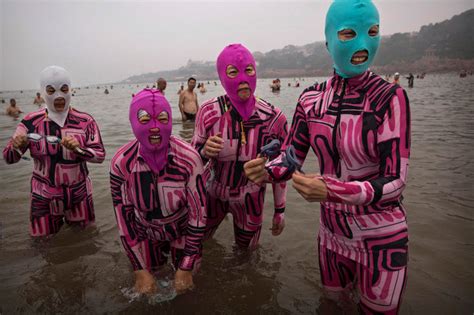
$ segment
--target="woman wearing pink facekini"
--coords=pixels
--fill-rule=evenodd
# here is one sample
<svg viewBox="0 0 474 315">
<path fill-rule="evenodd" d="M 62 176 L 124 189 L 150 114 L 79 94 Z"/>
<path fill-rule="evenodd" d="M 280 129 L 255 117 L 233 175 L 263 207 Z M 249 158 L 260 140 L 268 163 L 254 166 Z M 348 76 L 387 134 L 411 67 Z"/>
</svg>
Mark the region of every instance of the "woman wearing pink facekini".
<svg viewBox="0 0 474 315">
<path fill-rule="evenodd" d="M 129 117 L 133 132 L 136 138 L 120 148 L 112 159 L 110 171 L 112 197 L 121 240 L 124 248 L 132 264 L 136 280 L 135 287 L 139 293 L 152 293 L 157 289 L 153 273 L 159 267 L 167 262 L 167 257 L 171 253 L 172 261 L 177 270 L 175 277 L 176 290 L 182 291 L 193 286 L 192 272 L 197 270 L 201 261 L 202 241 L 206 226 L 205 207 L 206 203 L 202 161 L 195 149 L 185 142 L 171 135 L 172 127 L 171 107 L 162 93 L 154 89 L 145 89 L 133 97 L 130 107 Z"/>
<path fill-rule="evenodd" d="M 104 160 L 105 152 L 97 124 L 90 115 L 69 106 L 71 99 L 71 82 L 68 74 L 65 69 L 57 66 L 52 66 L 43 70 L 41 74 L 41 88 L 45 96 L 46 107 L 26 115 L 19 125 L 3 152 L 4 159 L 9 164 L 18 162 L 24 153 L 29 149 L 34 162 L 31 184 L 31 198 L 30 231 L 32 236 L 44 236 L 57 233 L 65 221 L 69 224 L 74 224 L 83 227 L 94 221 L 94 210 L 92 198 L 92 185 L 88 173 L 87 162 L 100 163 Z"/>
<path fill-rule="evenodd" d="M 254 96 L 257 78 L 255 61 L 249 50 L 240 44 L 233 44 L 224 48 L 217 60 L 217 71 L 226 94 L 203 103 L 197 114 L 195 134 L 191 141 L 205 162 L 210 161 L 206 169 L 211 172 L 212 178 L 208 181 L 207 196 L 208 201 L 206 238 L 211 237 L 227 214 L 231 213 L 233 217 L 235 241 L 240 248 L 254 248 L 258 243 L 261 230 L 266 187 L 249 182 L 243 171 L 243 163 L 257 157 L 261 147 L 274 139 L 283 140 L 287 133 L 287 120 L 280 110 L 267 102 Z M 272 235 L 279 235 L 284 229 L 284 213 L 286 198 L 286 183 L 273 184 L 273 190 L 275 210 L 273 218 Z"/>
</svg>

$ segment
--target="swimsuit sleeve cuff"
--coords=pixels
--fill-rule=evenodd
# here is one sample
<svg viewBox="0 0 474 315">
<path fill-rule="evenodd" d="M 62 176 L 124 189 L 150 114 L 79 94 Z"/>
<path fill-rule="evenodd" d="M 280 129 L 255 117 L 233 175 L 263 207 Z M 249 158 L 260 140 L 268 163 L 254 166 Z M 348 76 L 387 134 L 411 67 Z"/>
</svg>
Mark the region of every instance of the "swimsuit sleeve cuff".
<svg viewBox="0 0 474 315">
<path fill-rule="evenodd" d="M 179 265 L 179 269 L 183 270 L 184 271 L 191 271 L 193 270 L 196 259 L 199 258 L 199 255 L 192 255 L 190 256 L 184 256 Z"/>
<path fill-rule="evenodd" d="M 283 208 L 275 208 L 274 211 L 274 216 L 276 216 L 278 214 L 284 214 L 285 210 L 285 207 L 281 207 Z"/>
</svg>

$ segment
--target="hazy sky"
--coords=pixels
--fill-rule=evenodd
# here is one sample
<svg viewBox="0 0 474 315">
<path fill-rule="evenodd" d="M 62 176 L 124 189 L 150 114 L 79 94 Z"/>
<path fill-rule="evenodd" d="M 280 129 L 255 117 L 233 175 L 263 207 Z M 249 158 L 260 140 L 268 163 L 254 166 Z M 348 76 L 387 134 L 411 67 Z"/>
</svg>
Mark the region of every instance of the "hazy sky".
<svg viewBox="0 0 474 315">
<path fill-rule="evenodd" d="M 263 0 L 206 2 L 195 0 L 191 2 L 175 1 L 18 1 L 0 0 L 0 90 L 39 88 L 39 73 L 45 66 L 56 64 L 64 67 L 70 72 L 74 86 L 95 83 L 104 83 L 118 81 L 135 74 L 174 69 L 183 65 L 189 60 L 213 60 L 227 43 L 242 42 L 252 51 L 266 52 L 289 44 L 300 45 L 324 39 L 324 21 L 326 11 L 331 1 L 267 1 Z M 444 20 L 474 7 L 474 0 L 374 0 L 381 14 L 381 33 L 386 35 L 401 32 L 417 31 L 423 25 Z"/>
</svg>

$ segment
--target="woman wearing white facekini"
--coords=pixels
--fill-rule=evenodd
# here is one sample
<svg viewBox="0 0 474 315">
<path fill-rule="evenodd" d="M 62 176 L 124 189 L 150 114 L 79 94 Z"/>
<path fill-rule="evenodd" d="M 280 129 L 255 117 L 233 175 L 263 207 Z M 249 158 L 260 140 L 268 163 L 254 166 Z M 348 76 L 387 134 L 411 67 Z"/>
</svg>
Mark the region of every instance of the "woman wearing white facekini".
<svg viewBox="0 0 474 315">
<path fill-rule="evenodd" d="M 89 176 L 86 162 L 99 163 L 104 162 L 105 152 L 98 126 L 91 116 L 70 106 L 71 96 L 71 82 L 68 74 L 65 69 L 57 66 L 49 66 L 41 72 L 41 90 L 45 97 L 46 107 L 26 115 L 17 128 L 13 136 L 3 151 L 4 160 L 9 164 L 18 162 L 24 153 L 29 149 L 34 162 L 34 166 L 31 181 L 31 197 L 30 232 L 32 236 L 44 236 L 57 233 L 64 222 L 84 227 L 95 220 L 92 196 L 92 184 Z"/>
</svg>

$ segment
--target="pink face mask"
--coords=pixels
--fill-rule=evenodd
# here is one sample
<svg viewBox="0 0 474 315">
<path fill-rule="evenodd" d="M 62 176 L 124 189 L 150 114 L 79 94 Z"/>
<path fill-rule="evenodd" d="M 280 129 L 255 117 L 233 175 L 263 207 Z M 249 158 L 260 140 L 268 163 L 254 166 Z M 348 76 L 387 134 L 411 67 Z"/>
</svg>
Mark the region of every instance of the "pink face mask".
<svg viewBox="0 0 474 315">
<path fill-rule="evenodd" d="M 171 109 L 170 105 L 164 96 L 158 90 L 150 89 L 144 89 L 133 97 L 130 107 L 129 118 L 133 132 L 140 144 L 140 153 L 150 168 L 156 173 L 163 169 L 167 162 L 168 149 L 172 126 L 172 122 Z"/>
<path fill-rule="evenodd" d="M 222 85 L 231 101 L 233 106 L 239 113 L 244 120 L 248 120 L 254 110 L 255 104 L 255 99 L 254 95 L 256 87 L 256 82 L 257 78 L 256 73 L 256 63 L 250 51 L 241 44 L 231 44 L 224 48 L 217 58 L 217 70 Z M 250 97 L 246 100 L 242 100 L 238 94 L 240 83 L 247 83 L 250 89 Z M 229 77 L 229 75 L 226 71 L 229 66 L 234 66 L 237 70 L 237 75 L 234 77 Z M 245 71 L 250 64 L 254 70 L 253 74 L 249 74 Z"/>
</svg>

